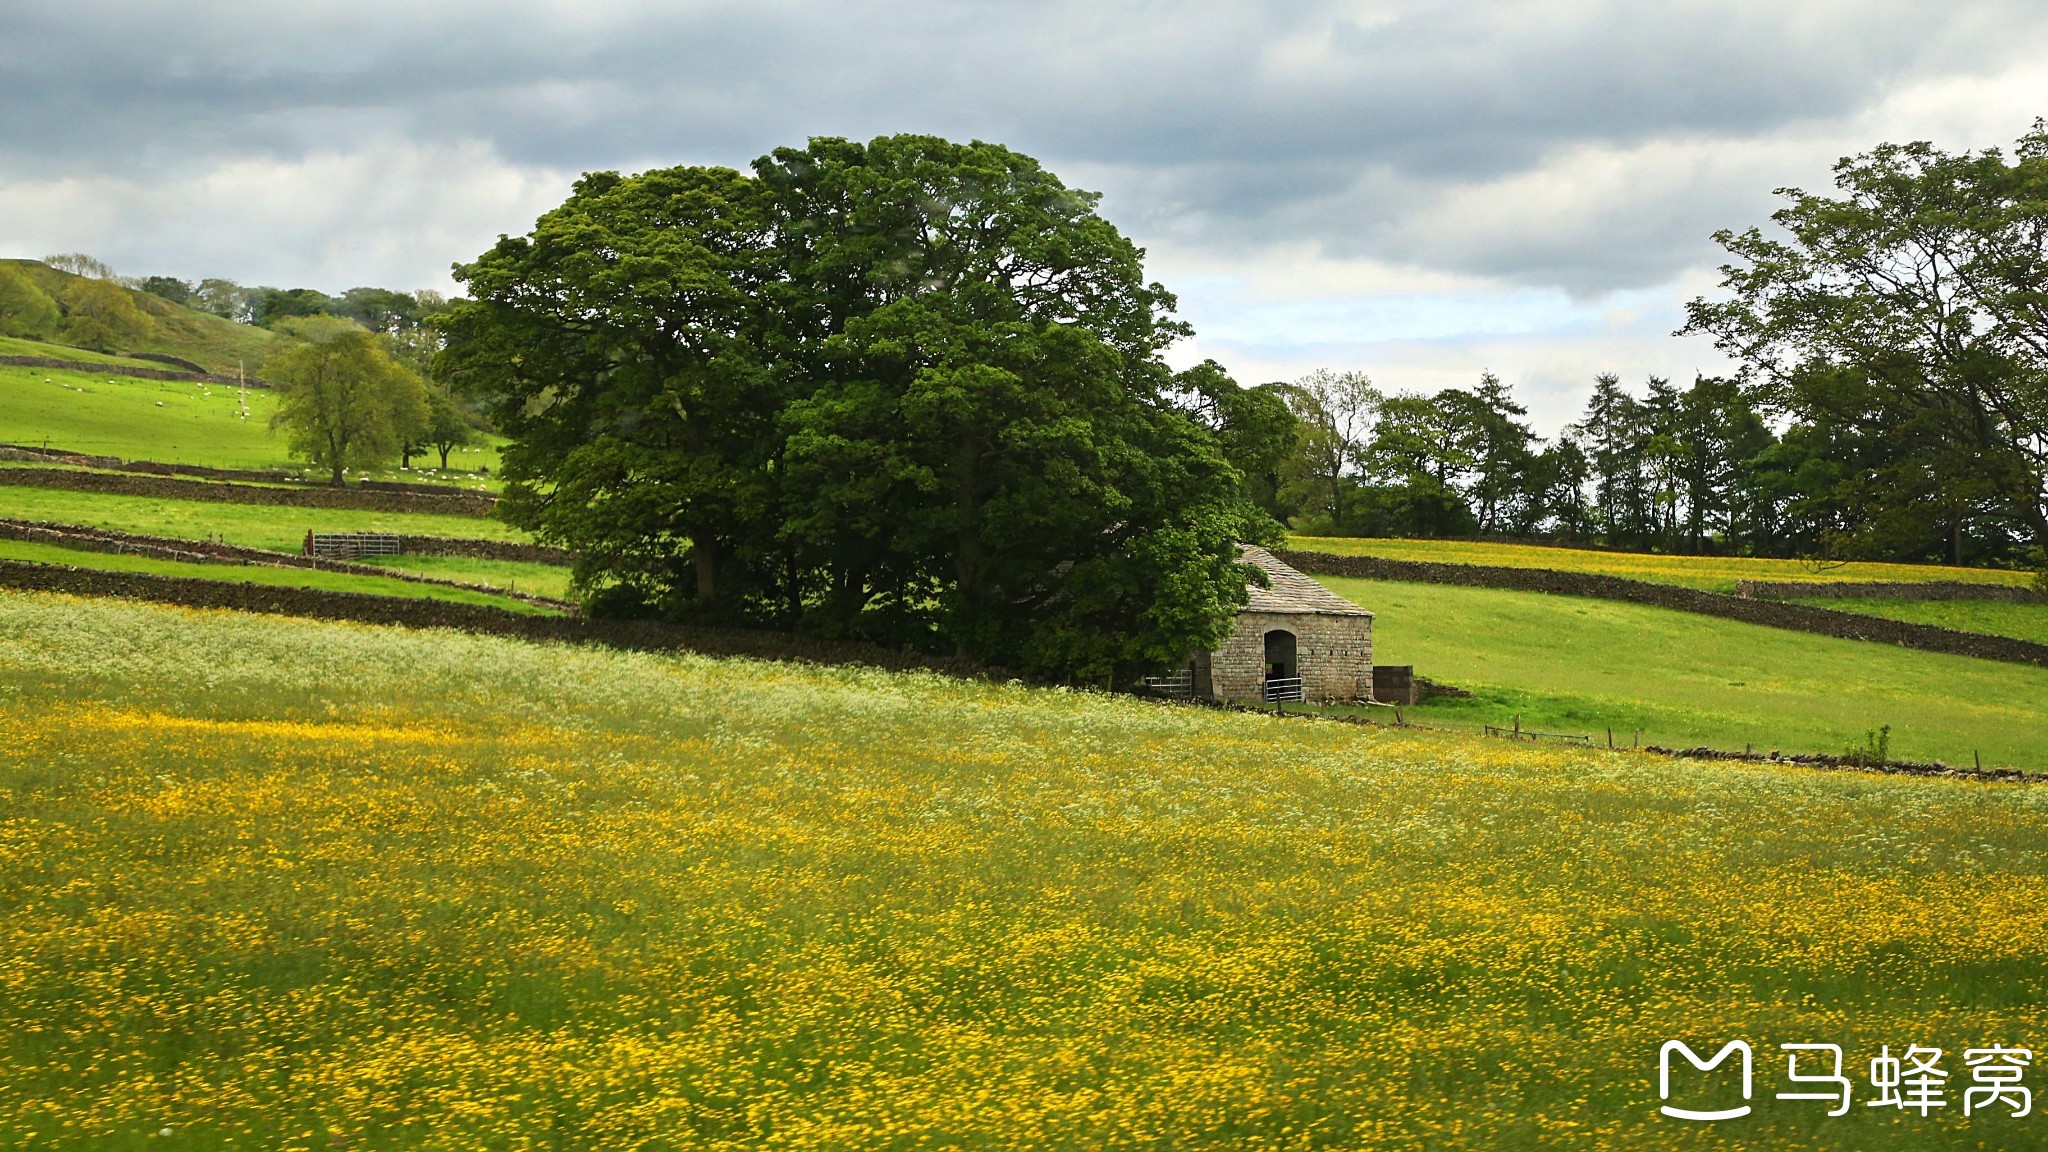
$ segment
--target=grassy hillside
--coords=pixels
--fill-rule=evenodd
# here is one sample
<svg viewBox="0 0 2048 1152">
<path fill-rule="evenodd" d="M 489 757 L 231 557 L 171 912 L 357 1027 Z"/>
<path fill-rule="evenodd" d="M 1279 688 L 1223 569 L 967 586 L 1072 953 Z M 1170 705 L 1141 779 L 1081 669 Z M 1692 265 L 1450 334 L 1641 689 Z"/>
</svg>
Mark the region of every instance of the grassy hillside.
<svg viewBox="0 0 2048 1152">
<path fill-rule="evenodd" d="M 4 336 L 0 336 L 0 355 L 13 356 L 28 356 L 75 361 L 82 365 L 103 365 L 118 367 L 165 369 L 168 365 L 126 357 L 111 355 L 40 341 Z"/>
<path fill-rule="evenodd" d="M 1968 765 L 1978 749 L 1987 763 L 2048 770 L 2048 670 L 1787 631 L 1657 608 L 1575 597 L 1434 585 L 1317 577 L 1340 594 L 1375 611 L 1375 662 L 1415 665 L 1417 674 L 1472 690 L 1478 699 L 1431 704 L 1409 714 L 1425 722 L 1475 728 L 1482 723 L 1508 724 L 1519 713 L 1526 728 L 1591 735 L 1603 742 L 1610 726 L 1625 743 L 1639 727 L 1647 744 L 1829 753 L 1866 744 L 1869 731 L 1889 725 L 1894 758 L 1936 758 Z"/>
<path fill-rule="evenodd" d="M 1863 562 L 1853 562 L 1817 573 L 1798 560 L 1733 557 L 1688 557 L 1486 542 L 1410 539 L 1293 537 L 1289 546 L 1304 550 L 1395 559 L 1589 572 L 1732 593 L 1739 579 L 1799 581 L 1959 581 L 2026 585 L 2033 574 L 2004 570 Z"/>
<path fill-rule="evenodd" d="M 277 396 L 269 390 L 192 382 L 124 378 L 111 366 L 88 370 L 0 367 L 0 442 L 51 446 L 96 454 L 225 468 L 305 470 L 306 464 L 289 456 L 285 436 L 271 432 L 268 420 L 276 410 Z M 495 487 L 499 461 L 495 443 L 453 453 L 448 473 L 421 466 L 407 472 L 391 466 L 368 474 L 373 479 L 452 483 L 467 487 Z M 421 463 L 439 463 L 432 455 Z"/>
<path fill-rule="evenodd" d="M 643 655 L 46 597 L 0 596 L 0 977 L 0 1146 L 102 1152 L 231 1148 L 1038 1149 L 1928 1149 L 2016 1147 L 2031 1123 L 1951 1106 L 1928 1117 L 1782 1101 L 1780 1041 L 1834 1041 L 1857 1073 L 1883 1044 L 1962 1048 L 2039 1040 L 2048 1016 L 2048 789 L 1679 762 L 1249 716 L 911 676 Z M 1742 1037 L 1758 1049 L 1756 1113 L 1742 1121 L 1682 1127 L 1657 1115 L 1656 1052 L 1673 1037 L 1699 1045 Z"/>
<path fill-rule="evenodd" d="M 238 323 L 177 304 L 144 292 L 128 290 L 138 307 L 152 319 L 153 332 L 136 347 L 120 350 L 162 353 L 193 361 L 215 372 L 234 373 L 239 363 L 252 373 L 257 372 L 275 335 L 268 330 Z M 2 261 L 17 269 L 53 297 L 60 297 L 76 276 L 33 260 Z"/>
<path fill-rule="evenodd" d="M 1934 601 L 1879 599 L 1815 599 L 1803 602 L 1821 607 L 1961 630 L 2007 636 L 2048 644 L 2048 604 L 2013 604 L 1979 601 Z"/>
</svg>

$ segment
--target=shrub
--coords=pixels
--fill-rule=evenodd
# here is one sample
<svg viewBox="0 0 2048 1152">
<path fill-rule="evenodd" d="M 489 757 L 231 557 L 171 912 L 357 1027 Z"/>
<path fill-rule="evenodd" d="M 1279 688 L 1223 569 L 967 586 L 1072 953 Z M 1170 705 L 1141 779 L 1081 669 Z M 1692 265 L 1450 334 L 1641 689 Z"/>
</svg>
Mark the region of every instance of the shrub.
<svg viewBox="0 0 2048 1152">
<path fill-rule="evenodd" d="M 0 266 L 0 335 L 29 338 L 40 338 L 54 331 L 63 318 L 55 300 L 13 268 Z"/>
<path fill-rule="evenodd" d="M 153 330 L 153 323 L 134 302 L 128 290 L 108 280 L 80 279 L 72 282 L 63 293 L 65 324 L 61 338 L 68 345 L 104 352 L 113 352 L 146 339 Z"/>
</svg>

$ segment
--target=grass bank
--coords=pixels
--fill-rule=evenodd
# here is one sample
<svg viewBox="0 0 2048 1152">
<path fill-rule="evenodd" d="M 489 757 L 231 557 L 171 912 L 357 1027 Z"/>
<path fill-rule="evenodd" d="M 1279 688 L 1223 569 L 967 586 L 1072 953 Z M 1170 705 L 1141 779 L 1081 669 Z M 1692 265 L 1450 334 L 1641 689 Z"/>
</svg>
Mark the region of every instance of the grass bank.
<svg viewBox="0 0 2048 1152">
<path fill-rule="evenodd" d="M 0 441 L 104 455 L 226 468 L 260 469 L 292 466 L 282 438 L 271 434 L 268 422 L 276 407 L 276 396 L 263 390 L 192 382 L 121 378 L 112 367 L 103 372 L 0 366 Z"/>
<path fill-rule="evenodd" d="M 1465 728 L 1508 723 L 1519 713 L 1525 727 L 1604 738 L 1611 726 L 1625 743 L 1640 728 L 1647 743 L 1829 753 L 1866 745 L 1869 732 L 1889 725 L 1892 756 L 1967 764 L 1981 751 L 1987 764 L 2048 770 L 2048 670 L 1776 629 L 1652 607 L 1575 597 L 1437 585 L 1317 577 L 1338 593 L 1375 612 L 1375 661 L 1384 664 L 1413 664 L 1421 675 L 1475 691 L 1475 700 L 1433 703 L 1411 713 L 1425 722 Z"/>
<path fill-rule="evenodd" d="M 1949 1107 L 1926 1117 L 1777 1100 L 1780 1041 L 1838 1042 L 1858 1070 L 1881 1046 L 2032 1043 L 2048 1023 L 2048 789 L 1714 765 L 1272 719 L 918 676 L 547 647 L 470 637 L 0 594 L 0 974 L 0 1145 L 106 1152 L 241 1148 L 841 1148 L 1912 1149 L 2018 1147 L 2033 1121 Z M 1684 1127 L 1657 1114 L 1657 1048 L 1745 1038 L 1759 1050 L 1756 1113 L 1738 1122 Z"/>
<path fill-rule="evenodd" d="M 191 563 L 139 556 L 93 552 L 22 541 L 0 540 L 0 558 L 115 572 L 130 572 L 282 587 L 298 587 L 412 598 L 425 598 L 496 607 L 526 613 L 545 613 L 553 610 L 489 593 L 380 577 L 298 568 L 275 568 L 255 565 Z"/>
<path fill-rule="evenodd" d="M 217 536 L 234 545 L 297 552 L 306 532 L 377 532 L 529 542 L 531 536 L 496 519 L 426 513 L 399 513 L 357 509 L 323 509 L 243 504 L 0 485 L 0 516 L 78 524 L 133 533 L 199 539 Z"/>
<path fill-rule="evenodd" d="M 75 361 L 84 366 L 104 365 L 163 370 L 172 367 L 162 363 L 102 353 L 16 337 L 0 336 L 0 356 L 24 356 Z"/>
<path fill-rule="evenodd" d="M 1584 572 L 1732 593 L 1740 579 L 1800 581 L 1953 581 L 2024 585 L 2031 581 L 2032 573 L 1992 569 L 1858 562 L 1817 572 L 1798 560 L 1733 557 L 1691 557 L 1475 541 L 1356 538 L 1291 537 L 1289 546 L 1299 550 L 1421 561 Z"/>
<path fill-rule="evenodd" d="M 2013 604 L 1983 601 L 1952 601 L 1828 598 L 1799 601 L 1818 607 L 1855 612 L 1914 623 L 1930 624 L 1953 629 L 2008 636 L 2048 644 L 2048 604 Z"/>
</svg>

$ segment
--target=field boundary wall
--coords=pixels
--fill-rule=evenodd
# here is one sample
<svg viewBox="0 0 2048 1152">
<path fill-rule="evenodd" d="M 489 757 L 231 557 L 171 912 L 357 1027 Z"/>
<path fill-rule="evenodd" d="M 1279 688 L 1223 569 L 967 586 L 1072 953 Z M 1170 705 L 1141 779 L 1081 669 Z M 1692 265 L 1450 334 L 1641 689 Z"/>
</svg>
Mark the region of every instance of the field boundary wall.
<svg viewBox="0 0 2048 1152">
<path fill-rule="evenodd" d="M 1891 599 L 1947 601 L 1970 600 L 2025 604 L 2048 603 L 2048 596 L 2023 586 L 1952 581 L 1908 582 L 1849 581 L 1814 582 L 1737 580 L 1736 596 L 1748 599 L 1781 600 L 1818 599 Z"/>
<path fill-rule="evenodd" d="M 1814 606 L 1743 597 L 1605 575 L 1544 569 L 1472 565 L 1276 550 L 1274 555 L 1297 570 L 1312 574 L 1548 593 L 1630 602 L 1844 639 L 1864 640 L 1935 652 L 2048 667 L 2048 645 L 2017 639 L 1898 621 Z"/>
<path fill-rule="evenodd" d="M 232 469 L 144 460 L 124 460 L 119 457 L 83 453 L 56 447 L 40 447 L 16 444 L 0 444 L 0 460 L 55 464 L 139 473 L 308 487 L 333 487 L 325 481 L 274 470 Z M 431 496 L 460 496 L 471 495 L 444 485 L 362 480 L 352 486 L 357 490 L 377 492 L 408 492 Z"/>
<path fill-rule="evenodd" d="M 365 490 L 353 487 L 274 487 L 143 474 L 78 471 L 65 468 L 0 467 L 0 485 L 25 486 L 93 492 L 230 503 L 441 514 L 485 518 L 495 506 L 497 498 L 483 493 L 428 494 L 414 491 Z"/>
<path fill-rule="evenodd" d="M 231 375 L 170 369 L 144 368 L 90 361 L 59 358 L 13 355 L 0 355 L 0 366 L 45 368 L 103 374 L 108 376 L 170 381 L 201 382 L 234 386 L 243 383 L 252 388 L 271 389 L 270 384 L 252 377 L 245 380 Z"/>
<path fill-rule="evenodd" d="M 116 573 L 66 566 L 0 559 L 0 589 L 130 599 L 194 608 L 230 610 L 412 628 L 444 628 L 545 642 L 588 643 L 641 651 L 688 651 L 708 656 L 801 661 L 825 665 L 862 666 L 898 671 L 925 670 L 957 677 L 1003 681 L 1011 674 L 960 658 L 928 656 L 865 644 L 735 628 L 691 627 L 648 621 L 594 620 L 579 617 L 526 615 L 495 607 L 327 590 L 255 585 L 150 574 Z"/>
</svg>

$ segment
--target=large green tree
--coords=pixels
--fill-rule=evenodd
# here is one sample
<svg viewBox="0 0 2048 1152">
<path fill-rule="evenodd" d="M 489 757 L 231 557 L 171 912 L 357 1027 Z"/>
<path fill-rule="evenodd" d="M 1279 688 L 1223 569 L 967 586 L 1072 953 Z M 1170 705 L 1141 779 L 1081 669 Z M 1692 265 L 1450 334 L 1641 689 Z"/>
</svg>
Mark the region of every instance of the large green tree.
<svg viewBox="0 0 2048 1152">
<path fill-rule="evenodd" d="M 1867 406 L 1865 426 L 1901 429 L 1899 444 L 1932 436 L 1941 448 L 1917 454 L 1915 467 L 1933 491 L 1955 491 L 1946 514 L 1959 521 L 1987 513 L 2017 526 L 2039 546 L 2048 546 L 2048 290 L 2048 130 L 2039 121 L 2008 158 L 1997 149 L 1952 155 L 1927 143 L 1887 144 L 1837 163 L 1834 198 L 1786 188 L 1787 205 L 1771 217 L 1781 231 L 1771 236 L 1755 228 L 1715 235 L 1735 259 L 1723 269 L 1726 298 L 1693 302 L 1686 331 L 1708 333 L 1742 365 L 1763 402 L 1801 422 L 1840 422 L 1826 407 L 1850 390 Z M 1854 503 L 1854 490 L 1886 486 L 1875 470 L 1843 475 L 1836 503 Z M 1988 481 L 1998 494 L 1987 510 L 1970 490 Z M 1967 526 L 1958 521 L 1947 535 L 1959 540 Z"/>
<path fill-rule="evenodd" d="M 958 652 L 1040 673 L 1099 679 L 1165 666 L 1219 637 L 1245 589 L 1235 541 L 1271 531 L 1233 460 L 1259 458 L 1272 412 L 1220 374 L 1175 377 L 1160 356 L 1187 328 L 1171 319 L 1172 296 L 1143 278 L 1142 253 L 1095 212 L 1095 197 L 1069 188 L 1031 159 L 998 146 L 905 135 L 861 143 L 825 138 L 757 160 L 752 177 L 709 167 L 586 176 L 568 202 L 458 272 L 473 296 L 448 317 L 445 370 L 486 399 L 507 436 L 508 514 L 584 555 L 578 579 L 616 602 Z"/>
<path fill-rule="evenodd" d="M 510 518 L 581 553 L 581 583 L 671 612 L 746 602 L 773 585 L 780 447 L 775 424 L 793 384 L 768 372 L 764 328 L 769 204 L 761 183 L 724 168 L 674 168 L 628 178 L 607 172 L 584 177 L 564 204 L 540 218 L 530 236 L 505 239 L 459 272 L 473 296 L 445 317 L 444 372 L 481 401 L 510 443 L 503 455 Z"/>
<path fill-rule="evenodd" d="M 279 405 L 271 426 L 286 430 L 292 452 L 329 471 L 332 483 L 342 484 L 345 469 L 371 467 L 388 461 L 429 424 L 425 387 L 417 375 L 392 357 L 375 334 L 343 320 L 318 318 L 286 326 L 298 343 L 265 359 L 265 376 L 279 392 Z"/>
</svg>

